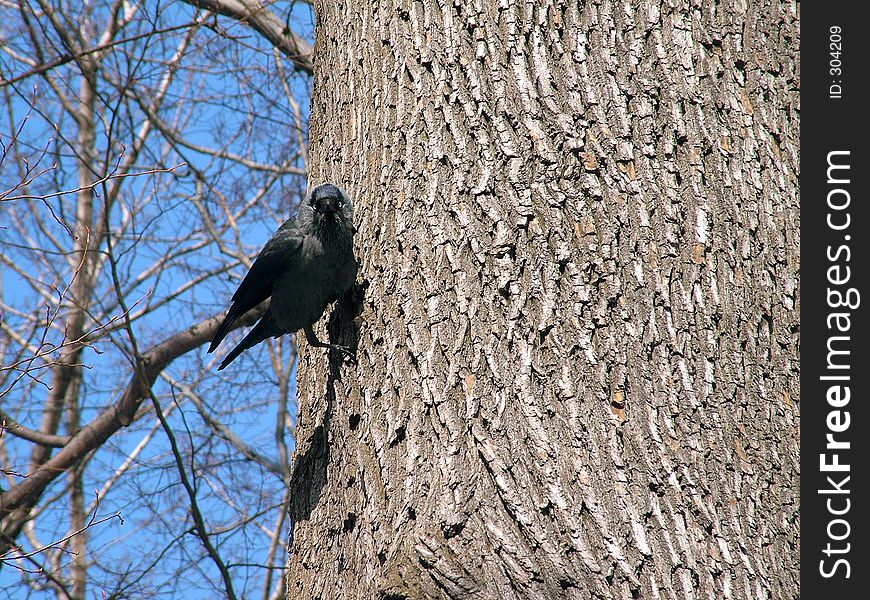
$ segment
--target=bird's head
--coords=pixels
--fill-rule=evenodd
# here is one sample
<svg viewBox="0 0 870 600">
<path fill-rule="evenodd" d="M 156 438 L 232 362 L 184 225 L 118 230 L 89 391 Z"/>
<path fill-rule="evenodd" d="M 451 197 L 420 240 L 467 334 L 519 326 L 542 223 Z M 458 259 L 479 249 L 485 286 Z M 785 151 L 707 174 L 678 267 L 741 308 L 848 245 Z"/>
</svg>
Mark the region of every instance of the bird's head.
<svg viewBox="0 0 870 600">
<path fill-rule="evenodd" d="M 306 222 L 310 223 L 320 235 L 324 235 L 331 231 L 330 236 L 339 231 L 346 231 L 353 235 L 352 214 L 352 204 L 347 194 L 339 187 L 331 183 L 323 183 L 311 189 L 303 203 L 303 208 L 300 212 Z"/>
<path fill-rule="evenodd" d="M 330 183 L 325 183 L 317 186 L 309 193 L 308 203 L 313 211 L 323 216 L 334 215 L 340 212 L 349 214 L 350 208 L 350 201 L 347 195 L 342 189 L 335 185 Z"/>
</svg>

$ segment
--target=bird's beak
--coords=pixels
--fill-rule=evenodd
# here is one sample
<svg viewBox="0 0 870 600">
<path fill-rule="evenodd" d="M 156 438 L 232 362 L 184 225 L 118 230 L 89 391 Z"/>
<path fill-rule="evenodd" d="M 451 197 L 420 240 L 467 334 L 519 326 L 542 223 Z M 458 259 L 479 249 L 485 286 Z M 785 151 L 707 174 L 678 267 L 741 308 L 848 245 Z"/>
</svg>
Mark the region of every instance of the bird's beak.
<svg viewBox="0 0 870 600">
<path fill-rule="evenodd" d="M 321 200 L 320 205 L 320 211 L 325 214 L 334 214 L 338 212 L 338 199 L 333 197 L 326 197 Z"/>
</svg>

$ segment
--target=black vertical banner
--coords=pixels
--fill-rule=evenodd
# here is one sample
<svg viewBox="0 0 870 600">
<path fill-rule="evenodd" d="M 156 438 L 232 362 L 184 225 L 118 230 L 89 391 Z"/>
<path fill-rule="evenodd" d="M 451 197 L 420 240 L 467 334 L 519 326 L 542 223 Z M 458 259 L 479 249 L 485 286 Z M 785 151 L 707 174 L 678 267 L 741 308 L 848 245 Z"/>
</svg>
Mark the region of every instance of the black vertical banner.
<svg viewBox="0 0 870 600">
<path fill-rule="evenodd" d="M 867 328 L 870 293 L 868 288 L 870 221 L 867 210 L 870 169 L 867 158 L 870 94 L 867 89 L 870 29 L 860 2 L 806 2 L 801 8 L 801 468 L 801 595 L 806 598 L 858 599 L 870 597 L 870 531 L 867 526 L 870 503 L 870 396 L 870 340 Z"/>
</svg>

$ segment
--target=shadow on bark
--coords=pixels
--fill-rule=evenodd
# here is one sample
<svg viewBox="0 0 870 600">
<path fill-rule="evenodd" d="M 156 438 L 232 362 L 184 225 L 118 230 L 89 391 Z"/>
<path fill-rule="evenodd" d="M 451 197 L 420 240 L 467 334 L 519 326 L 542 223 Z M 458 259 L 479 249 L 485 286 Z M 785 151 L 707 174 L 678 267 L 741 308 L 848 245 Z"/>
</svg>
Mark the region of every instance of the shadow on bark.
<svg viewBox="0 0 870 600">
<path fill-rule="evenodd" d="M 340 351 L 329 350 L 329 372 L 325 392 L 326 407 L 322 423 L 315 428 L 308 441 L 297 440 L 298 450 L 295 456 L 290 478 L 291 499 L 289 509 L 291 521 L 290 540 L 291 552 L 295 523 L 306 520 L 317 505 L 326 482 L 329 459 L 329 428 L 332 417 L 336 394 L 335 383 L 341 380 L 342 368 L 346 360 Z M 363 301 L 369 282 L 357 284 L 338 300 L 327 324 L 327 331 L 331 342 L 344 346 L 356 354 L 358 342 L 360 337 L 357 317 L 362 313 Z"/>
</svg>

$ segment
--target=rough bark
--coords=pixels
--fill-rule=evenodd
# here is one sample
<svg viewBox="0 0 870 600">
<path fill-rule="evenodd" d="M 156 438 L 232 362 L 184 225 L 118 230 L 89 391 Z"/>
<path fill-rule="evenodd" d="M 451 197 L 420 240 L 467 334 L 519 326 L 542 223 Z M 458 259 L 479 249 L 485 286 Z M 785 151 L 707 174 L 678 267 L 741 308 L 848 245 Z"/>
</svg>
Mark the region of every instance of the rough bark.
<svg viewBox="0 0 870 600">
<path fill-rule="evenodd" d="M 649 2 L 460 2 L 382 2 L 319 2 L 311 138 L 312 183 L 333 179 L 355 195 L 361 290 L 340 304 L 328 323 L 332 340 L 357 345 L 358 365 L 325 364 L 322 351 L 302 349 L 298 437 L 291 514 L 294 525 L 287 598 L 798 598 L 798 408 L 798 25 L 796 4 L 762 1 L 665 5 Z"/>
</svg>

